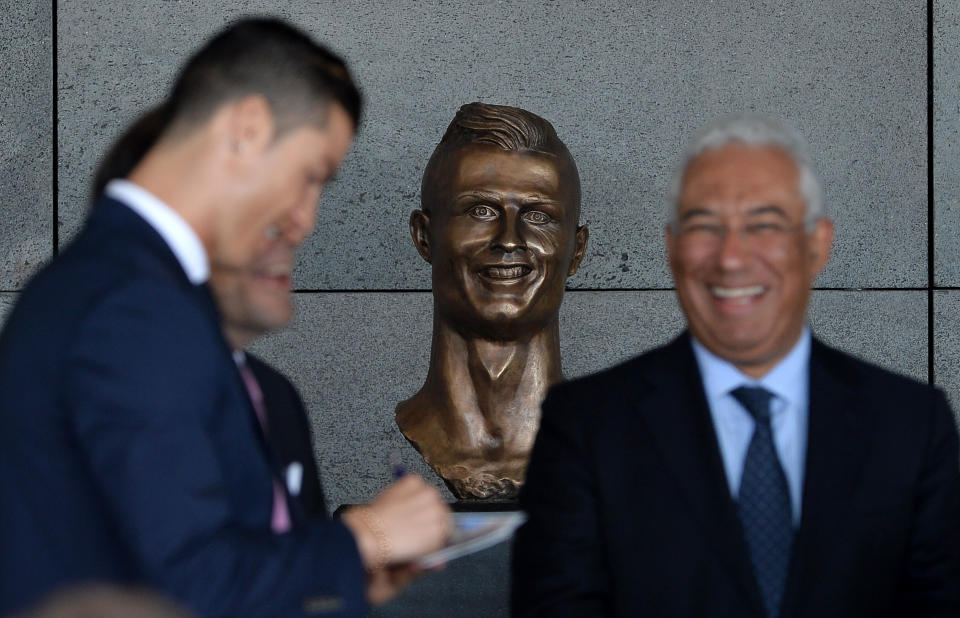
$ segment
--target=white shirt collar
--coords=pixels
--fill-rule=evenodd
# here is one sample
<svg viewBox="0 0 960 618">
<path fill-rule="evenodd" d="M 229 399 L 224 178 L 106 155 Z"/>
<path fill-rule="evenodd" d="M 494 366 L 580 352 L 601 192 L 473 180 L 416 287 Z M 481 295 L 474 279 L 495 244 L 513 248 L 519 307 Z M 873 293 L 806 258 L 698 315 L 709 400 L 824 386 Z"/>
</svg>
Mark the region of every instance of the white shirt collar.
<svg viewBox="0 0 960 618">
<path fill-rule="evenodd" d="M 200 238 L 189 224 L 174 210 L 158 198 L 141 187 L 127 180 L 115 179 L 109 182 L 104 190 L 106 195 L 128 206 L 146 221 L 163 239 L 174 254 L 191 283 L 198 285 L 206 282 L 209 277 L 209 260 Z"/>
<path fill-rule="evenodd" d="M 803 400 L 807 384 L 801 378 L 807 374 L 811 348 L 811 334 L 808 326 L 804 326 L 801 336 L 787 355 L 759 380 L 751 378 L 740 371 L 730 362 L 713 354 L 691 335 L 691 340 L 695 356 L 701 372 L 705 393 L 709 401 L 714 401 L 728 394 L 734 389 L 745 384 L 762 386 L 781 399 L 794 404 Z"/>
</svg>

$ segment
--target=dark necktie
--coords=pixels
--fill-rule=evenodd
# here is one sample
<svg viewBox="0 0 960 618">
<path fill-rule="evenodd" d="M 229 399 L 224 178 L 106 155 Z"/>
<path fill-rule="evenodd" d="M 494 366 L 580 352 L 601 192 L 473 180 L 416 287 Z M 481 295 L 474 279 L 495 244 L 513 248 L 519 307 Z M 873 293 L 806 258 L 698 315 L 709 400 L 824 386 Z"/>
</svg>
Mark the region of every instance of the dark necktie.
<svg viewBox="0 0 960 618">
<path fill-rule="evenodd" d="M 788 484 L 776 453 L 770 422 L 770 403 L 773 395 L 763 388 L 742 386 L 730 392 L 755 419 L 755 430 L 747 450 L 738 498 L 739 514 L 749 549 L 752 566 L 765 605 L 768 618 L 777 618 L 785 586 L 793 537 L 791 505 Z"/>
</svg>

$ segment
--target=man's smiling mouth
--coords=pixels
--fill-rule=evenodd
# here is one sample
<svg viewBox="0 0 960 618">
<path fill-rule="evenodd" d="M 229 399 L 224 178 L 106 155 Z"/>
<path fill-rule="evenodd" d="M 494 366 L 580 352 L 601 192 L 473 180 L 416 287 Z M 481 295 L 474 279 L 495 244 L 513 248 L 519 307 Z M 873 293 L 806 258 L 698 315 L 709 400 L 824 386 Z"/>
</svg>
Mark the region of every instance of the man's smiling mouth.
<svg viewBox="0 0 960 618">
<path fill-rule="evenodd" d="M 766 287 L 762 285 L 753 285 L 751 286 L 730 287 L 712 286 L 709 288 L 712 295 L 718 300 L 739 304 L 747 304 L 765 293 Z"/>
</svg>

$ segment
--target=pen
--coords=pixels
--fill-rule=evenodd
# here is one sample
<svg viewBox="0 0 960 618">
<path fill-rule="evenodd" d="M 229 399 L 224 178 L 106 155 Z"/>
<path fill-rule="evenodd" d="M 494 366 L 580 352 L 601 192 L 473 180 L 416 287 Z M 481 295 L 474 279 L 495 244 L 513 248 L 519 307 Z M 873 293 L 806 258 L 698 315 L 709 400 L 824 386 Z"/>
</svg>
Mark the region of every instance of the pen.
<svg viewBox="0 0 960 618">
<path fill-rule="evenodd" d="M 393 449 L 390 454 L 390 463 L 392 471 L 392 475 L 394 480 L 402 478 L 406 473 L 406 469 L 403 463 L 399 449 Z"/>
</svg>

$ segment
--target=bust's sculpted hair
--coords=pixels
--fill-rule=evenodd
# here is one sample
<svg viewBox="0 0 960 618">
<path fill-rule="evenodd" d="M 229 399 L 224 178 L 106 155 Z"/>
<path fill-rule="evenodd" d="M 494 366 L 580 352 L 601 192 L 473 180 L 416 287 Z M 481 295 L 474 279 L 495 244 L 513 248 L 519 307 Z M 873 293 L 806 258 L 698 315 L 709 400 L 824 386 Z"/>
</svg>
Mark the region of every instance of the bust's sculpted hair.
<svg viewBox="0 0 960 618">
<path fill-rule="evenodd" d="M 558 137 L 552 124 L 540 116 L 519 108 L 474 102 L 461 107 L 447 129 L 437 148 L 444 149 L 474 143 L 484 143 L 496 146 L 504 150 L 520 152 L 530 151 L 549 156 L 558 156 L 567 149 Z"/>
<path fill-rule="evenodd" d="M 580 200 L 579 177 L 575 163 L 566 146 L 559 138 L 552 124 L 543 118 L 522 108 L 473 102 L 460 107 L 433 153 L 424 171 L 421 195 L 423 209 L 429 212 L 433 199 L 433 187 L 437 184 L 440 164 L 446 154 L 463 147 L 476 144 L 488 144 L 509 152 L 530 153 L 566 161 L 575 177 L 577 208 Z"/>
</svg>

